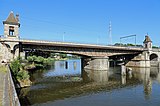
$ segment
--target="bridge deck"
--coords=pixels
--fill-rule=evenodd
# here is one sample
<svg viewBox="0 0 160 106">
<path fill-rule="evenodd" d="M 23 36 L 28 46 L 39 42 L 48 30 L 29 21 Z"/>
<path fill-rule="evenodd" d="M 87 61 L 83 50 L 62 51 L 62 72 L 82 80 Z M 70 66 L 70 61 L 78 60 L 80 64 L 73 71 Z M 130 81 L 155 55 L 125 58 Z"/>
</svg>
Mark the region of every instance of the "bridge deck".
<svg viewBox="0 0 160 106">
<path fill-rule="evenodd" d="M 83 44 L 79 43 L 63 42 L 50 41 L 38 40 L 33 40 L 17 39 L 10 39 L 2 38 L 4 39 L 0 39 L 1 42 L 19 42 L 23 44 L 33 45 L 37 45 L 38 47 L 38 45 L 53 46 L 57 46 L 70 47 L 83 48 L 87 48 L 102 49 L 108 49 L 117 50 L 132 51 L 138 51 L 140 52 L 144 50 L 143 48 L 133 47 L 129 47 L 113 46 L 100 45 L 90 44 Z"/>
</svg>

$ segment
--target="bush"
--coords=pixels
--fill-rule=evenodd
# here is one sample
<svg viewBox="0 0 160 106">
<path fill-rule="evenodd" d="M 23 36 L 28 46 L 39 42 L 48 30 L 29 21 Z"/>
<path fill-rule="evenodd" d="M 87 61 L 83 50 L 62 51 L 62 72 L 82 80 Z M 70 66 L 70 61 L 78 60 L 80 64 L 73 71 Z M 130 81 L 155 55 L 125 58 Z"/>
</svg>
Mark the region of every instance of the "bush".
<svg viewBox="0 0 160 106">
<path fill-rule="evenodd" d="M 20 60 L 15 60 L 11 62 L 11 68 L 13 72 L 14 75 L 16 76 L 19 71 L 21 67 L 21 65 L 19 61 Z"/>
<path fill-rule="evenodd" d="M 28 56 L 27 58 L 28 62 L 33 62 L 38 58 L 34 55 L 32 56 Z"/>
<path fill-rule="evenodd" d="M 24 80 L 29 78 L 29 76 L 28 72 L 22 69 L 22 66 L 19 60 L 13 60 L 10 65 L 11 67 L 11 71 L 12 69 L 13 74 L 16 78 L 20 80 Z"/>
<path fill-rule="evenodd" d="M 22 80 L 29 79 L 30 76 L 29 76 L 28 72 L 24 70 L 20 70 L 17 74 L 16 78 L 19 80 Z"/>
<path fill-rule="evenodd" d="M 43 57 L 39 56 L 37 58 L 36 56 L 35 62 L 38 63 L 43 63 L 44 59 Z"/>
<path fill-rule="evenodd" d="M 32 56 L 28 56 L 27 58 L 28 62 L 33 62 L 33 57 Z"/>
</svg>

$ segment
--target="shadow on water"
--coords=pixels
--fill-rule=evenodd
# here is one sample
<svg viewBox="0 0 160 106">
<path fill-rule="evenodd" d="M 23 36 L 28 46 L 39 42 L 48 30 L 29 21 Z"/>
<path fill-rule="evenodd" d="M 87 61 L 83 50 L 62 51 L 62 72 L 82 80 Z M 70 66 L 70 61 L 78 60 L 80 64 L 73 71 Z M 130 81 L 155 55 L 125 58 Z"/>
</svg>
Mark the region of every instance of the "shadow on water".
<svg viewBox="0 0 160 106">
<path fill-rule="evenodd" d="M 45 71 L 36 71 L 38 72 L 32 74 L 33 85 L 30 87 L 21 89 L 21 90 L 20 94 L 19 94 L 22 105 L 55 105 L 59 106 L 60 105 L 69 106 L 71 105 L 69 101 L 70 100 L 74 101 L 74 99 L 77 99 L 82 102 L 79 105 L 88 101 L 88 99 L 80 99 L 81 97 L 85 97 L 91 95 L 95 98 L 97 98 L 96 100 L 91 102 L 99 103 L 98 102 L 97 100 L 101 99 L 104 95 L 101 93 L 106 92 L 113 92 L 118 91 L 122 93 L 121 95 L 122 95 L 130 102 L 126 102 L 126 103 L 130 103 L 131 101 L 127 97 L 129 96 L 124 93 L 129 93 L 134 91 L 129 91 L 127 90 L 133 89 L 137 89 L 143 92 L 136 96 L 144 97 L 144 101 L 143 102 L 146 100 L 150 100 L 151 98 L 152 90 L 152 86 L 154 81 L 158 81 L 160 84 L 160 77 L 159 70 L 156 68 L 132 68 L 132 73 L 128 74 L 125 76 L 121 76 L 120 71 L 121 73 L 120 67 L 117 67 L 111 68 L 107 71 L 82 70 L 82 75 L 81 72 L 81 64 L 80 60 L 69 60 L 65 61 L 56 61 L 54 65 L 55 67 L 49 70 Z M 118 94 L 114 94 L 114 99 L 118 98 Z M 84 104 L 82 105 L 89 106 L 94 104 Z M 107 105 L 115 105 L 114 103 L 110 103 Z M 116 105 L 119 104 L 118 100 Z M 102 102 L 106 102 L 106 100 L 104 101 L 100 101 Z M 136 98 L 135 95 L 132 97 Z M 100 95 L 98 96 L 93 96 L 95 95 Z M 65 104 L 62 102 L 65 101 Z M 107 97 L 107 93 L 105 96 Z"/>
</svg>

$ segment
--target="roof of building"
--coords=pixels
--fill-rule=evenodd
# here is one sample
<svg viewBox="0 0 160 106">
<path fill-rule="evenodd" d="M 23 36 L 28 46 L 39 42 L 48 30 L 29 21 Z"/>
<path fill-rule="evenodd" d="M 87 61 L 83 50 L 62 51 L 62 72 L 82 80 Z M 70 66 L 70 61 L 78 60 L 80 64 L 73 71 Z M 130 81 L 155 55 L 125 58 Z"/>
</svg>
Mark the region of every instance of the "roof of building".
<svg viewBox="0 0 160 106">
<path fill-rule="evenodd" d="M 19 21 L 17 20 L 19 19 L 16 19 L 13 12 L 11 11 L 7 19 L 5 20 L 7 21 L 3 21 L 3 24 L 9 24 L 20 25 Z"/>
<path fill-rule="evenodd" d="M 148 35 L 147 36 L 146 34 L 145 39 L 143 43 L 145 43 L 152 42 Z"/>
</svg>

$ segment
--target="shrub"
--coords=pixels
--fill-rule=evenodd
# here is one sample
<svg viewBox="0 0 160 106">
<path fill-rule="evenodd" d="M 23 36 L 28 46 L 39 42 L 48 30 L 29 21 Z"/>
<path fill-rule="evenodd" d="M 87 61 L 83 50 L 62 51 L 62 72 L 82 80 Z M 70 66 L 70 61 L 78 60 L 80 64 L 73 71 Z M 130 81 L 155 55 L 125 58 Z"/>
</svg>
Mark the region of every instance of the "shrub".
<svg viewBox="0 0 160 106">
<path fill-rule="evenodd" d="M 28 72 L 24 70 L 20 70 L 17 74 L 16 78 L 19 80 L 22 80 L 29 79 L 30 76 L 29 76 Z"/>
<path fill-rule="evenodd" d="M 11 68 L 13 72 L 14 75 L 16 76 L 19 71 L 21 67 L 21 65 L 19 61 L 20 60 L 13 60 L 11 63 Z"/>
<path fill-rule="evenodd" d="M 37 58 L 36 56 L 35 62 L 38 63 L 43 63 L 44 59 L 43 57 L 39 56 Z"/>
<path fill-rule="evenodd" d="M 10 65 L 11 67 L 12 73 L 13 71 L 14 76 L 16 76 L 16 78 L 20 80 L 24 80 L 29 78 L 29 76 L 28 72 L 22 69 L 22 66 L 19 60 L 13 60 Z"/>
<path fill-rule="evenodd" d="M 33 62 L 33 57 L 32 56 L 28 56 L 27 58 L 28 62 Z"/>
<path fill-rule="evenodd" d="M 33 62 L 38 58 L 34 55 L 32 56 L 28 56 L 27 58 L 28 62 Z"/>
</svg>

